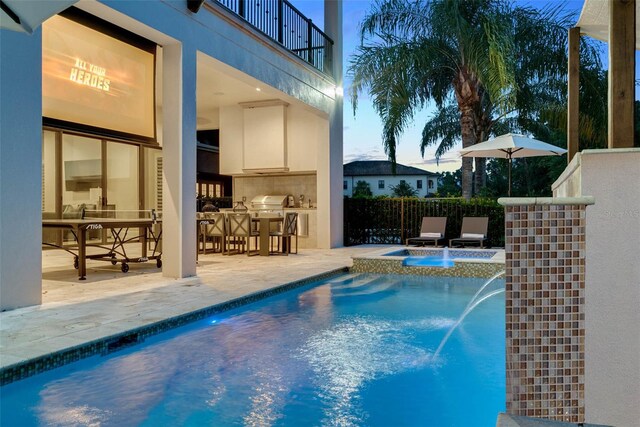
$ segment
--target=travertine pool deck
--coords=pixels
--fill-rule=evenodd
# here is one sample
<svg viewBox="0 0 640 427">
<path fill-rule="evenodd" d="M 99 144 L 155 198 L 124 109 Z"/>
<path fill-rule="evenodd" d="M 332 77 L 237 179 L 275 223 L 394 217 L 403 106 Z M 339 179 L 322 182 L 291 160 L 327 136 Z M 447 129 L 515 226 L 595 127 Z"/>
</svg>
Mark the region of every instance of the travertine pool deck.
<svg viewBox="0 0 640 427">
<path fill-rule="evenodd" d="M 78 281 L 76 271 L 69 267 L 72 257 L 61 251 L 45 251 L 43 255 L 43 304 L 0 313 L 0 368 L 40 357 L 51 353 L 115 335 L 177 316 L 222 303 L 288 283 L 351 266 L 351 256 L 382 248 L 377 245 L 323 250 L 300 250 L 298 255 L 265 257 L 244 255 L 224 256 L 218 254 L 200 255 L 196 277 L 176 280 L 163 277 L 154 263 L 132 264 L 129 273 L 121 273 L 119 268 L 105 263 L 89 262 L 87 281 Z"/>
</svg>

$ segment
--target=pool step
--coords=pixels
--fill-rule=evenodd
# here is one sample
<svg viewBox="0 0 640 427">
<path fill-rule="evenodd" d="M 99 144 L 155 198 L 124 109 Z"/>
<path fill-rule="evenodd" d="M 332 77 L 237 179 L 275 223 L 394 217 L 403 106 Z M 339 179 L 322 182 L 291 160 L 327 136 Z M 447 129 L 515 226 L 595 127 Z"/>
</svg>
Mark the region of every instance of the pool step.
<svg viewBox="0 0 640 427">
<path fill-rule="evenodd" d="M 387 291 L 395 286 L 395 282 L 391 281 L 385 277 L 379 277 L 363 276 L 360 281 L 355 282 L 349 286 L 345 286 L 334 288 L 332 288 L 332 295 L 335 297 L 346 297 L 378 294 Z"/>
<path fill-rule="evenodd" d="M 353 274 L 348 274 L 341 276 L 329 281 L 328 283 L 332 288 L 344 286 L 348 286 L 357 281 L 362 280 L 365 275 L 361 273 L 351 273 Z"/>
<path fill-rule="evenodd" d="M 337 280 L 329 282 L 332 289 L 344 289 L 363 286 L 371 282 L 380 278 L 381 277 L 376 276 L 372 276 L 368 274 L 356 273 L 354 274 L 350 274 L 345 277 L 341 277 Z"/>
</svg>

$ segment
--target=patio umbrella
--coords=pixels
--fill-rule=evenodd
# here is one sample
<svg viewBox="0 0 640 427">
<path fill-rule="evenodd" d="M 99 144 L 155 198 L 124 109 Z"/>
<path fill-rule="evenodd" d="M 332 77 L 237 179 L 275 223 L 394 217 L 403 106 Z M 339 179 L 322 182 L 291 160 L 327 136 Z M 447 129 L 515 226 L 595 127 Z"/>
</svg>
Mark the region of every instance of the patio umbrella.
<svg viewBox="0 0 640 427">
<path fill-rule="evenodd" d="M 31 34 L 42 22 L 75 4 L 79 0 L 0 0 L 0 28 L 14 31 L 25 32 Z"/>
<path fill-rule="evenodd" d="M 526 136 L 508 133 L 459 151 L 462 157 L 486 157 L 505 158 L 509 160 L 508 167 L 509 196 L 511 196 L 511 176 L 512 158 L 518 158 L 557 155 L 565 154 L 567 150 L 561 148 Z"/>
</svg>

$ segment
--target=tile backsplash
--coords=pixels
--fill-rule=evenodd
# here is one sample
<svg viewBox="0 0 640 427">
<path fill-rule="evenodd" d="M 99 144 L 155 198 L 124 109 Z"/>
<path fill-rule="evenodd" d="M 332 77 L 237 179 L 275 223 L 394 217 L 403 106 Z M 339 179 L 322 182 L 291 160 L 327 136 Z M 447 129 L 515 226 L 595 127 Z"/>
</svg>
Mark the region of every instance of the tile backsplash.
<svg viewBox="0 0 640 427">
<path fill-rule="evenodd" d="M 317 199 L 317 186 L 315 173 L 297 174 L 273 175 L 253 176 L 234 176 L 233 181 L 233 201 L 242 200 L 242 197 L 246 197 L 246 203 L 249 204 L 252 198 L 258 195 L 293 195 L 296 201 L 296 208 L 299 201 L 299 196 L 303 194 L 305 203 L 311 198 L 312 203 L 316 203 Z"/>
</svg>

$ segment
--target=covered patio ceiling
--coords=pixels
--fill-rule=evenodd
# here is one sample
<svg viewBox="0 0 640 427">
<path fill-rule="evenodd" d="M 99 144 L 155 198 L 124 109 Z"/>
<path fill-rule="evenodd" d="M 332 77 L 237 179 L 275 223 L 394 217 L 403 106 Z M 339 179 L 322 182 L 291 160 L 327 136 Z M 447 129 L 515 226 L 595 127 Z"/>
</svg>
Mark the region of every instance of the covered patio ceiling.
<svg viewBox="0 0 640 427">
<path fill-rule="evenodd" d="M 607 42 L 609 41 L 609 0 L 584 0 L 584 4 L 578 21 L 575 27 L 580 27 L 580 32 L 593 38 Z M 635 41 L 636 50 L 640 50 L 640 27 L 636 25 L 636 43 Z M 639 9 L 636 3 L 636 22 L 639 22 Z"/>
</svg>

